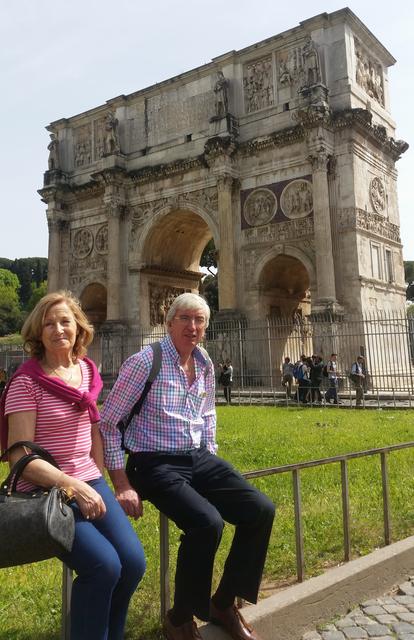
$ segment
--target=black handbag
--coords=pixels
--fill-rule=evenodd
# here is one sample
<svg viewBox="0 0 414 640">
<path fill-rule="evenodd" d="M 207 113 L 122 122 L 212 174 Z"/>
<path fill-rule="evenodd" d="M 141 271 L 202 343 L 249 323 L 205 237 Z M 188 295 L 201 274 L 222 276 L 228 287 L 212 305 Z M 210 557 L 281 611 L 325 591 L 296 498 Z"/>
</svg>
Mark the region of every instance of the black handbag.
<svg viewBox="0 0 414 640">
<path fill-rule="evenodd" d="M 34 443 L 27 441 L 18 441 L 7 449 L 0 458 L 0 462 L 12 449 L 23 446 L 29 448 L 32 452 L 19 459 L 12 469 L 0 488 L 0 568 L 20 565 L 40 561 L 54 557 L 71 550 L 75 533 L 75 524 L 73 511 L 67 503 L 67 497 L 63 489 L 56 487 L 47 490 L 40 488 L 30 492 L 20 492 L 16 490 L 17 483 L 26 465 L 34 459 L 43 459 L 59 469 L 58 464 L 48 452 Z"/>
</svg>

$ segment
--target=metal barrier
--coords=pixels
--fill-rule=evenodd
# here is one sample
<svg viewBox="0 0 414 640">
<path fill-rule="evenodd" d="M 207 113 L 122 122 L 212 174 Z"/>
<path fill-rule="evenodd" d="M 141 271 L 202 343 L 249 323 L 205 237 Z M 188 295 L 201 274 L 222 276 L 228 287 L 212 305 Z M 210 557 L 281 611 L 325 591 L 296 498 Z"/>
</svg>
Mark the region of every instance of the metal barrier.
<svg viewBox="0 0 414 640">
<path fill-rule="evenodd" d="M 305 469 L 331 464 L 340 464 L 341 474 L 344 561 L 349 562 L 351 555 L 350 522 L 348 468 L 348 462 L 354 459 L 376 455 L 380 456 L 381 466 L 384 542 L 388 546 L 391 542 L 391 531 L 387 456 L 393 452 L 414 447 L 414 441 L 403 443 L 379 448 L 344 454 L 336 456 L 249 472 L 242 474 L 246 479 L 251 479 L 285 473 L 292 473 L 295 531 L 297 579 L 301 583 L 305 576 L 304 543 L 302 514 L 301 485 L 300 472 Z M 170 607 L 169 550 L 169 522 L 167 517 L 160 512 L 160 616 L 162 621 Z M 72 573 L 64 564 L 63 571 L 62 600 L 62 640 L 69 640 L 69 626 L 70 596 Z"/>
</svg>

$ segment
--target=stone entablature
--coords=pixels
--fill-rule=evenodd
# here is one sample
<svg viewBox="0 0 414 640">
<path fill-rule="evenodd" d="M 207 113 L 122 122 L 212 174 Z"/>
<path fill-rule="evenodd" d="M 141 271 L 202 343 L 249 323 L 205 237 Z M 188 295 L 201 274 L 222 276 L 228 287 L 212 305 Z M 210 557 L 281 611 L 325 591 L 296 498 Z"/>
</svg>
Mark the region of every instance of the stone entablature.
<svg viewBox="0 0 414 640">
<path fill-rule="evenodd" d="M 400 227 L 386 220 L 381 214 L 365 211 L 361 209 L 349 208 L 338 211 L 338 230 L 343 231 L 356 230 L 369 233 L 370 236 L 375 237 L 384 238 L 393 242 L 401 246 Z"/>
</svg>

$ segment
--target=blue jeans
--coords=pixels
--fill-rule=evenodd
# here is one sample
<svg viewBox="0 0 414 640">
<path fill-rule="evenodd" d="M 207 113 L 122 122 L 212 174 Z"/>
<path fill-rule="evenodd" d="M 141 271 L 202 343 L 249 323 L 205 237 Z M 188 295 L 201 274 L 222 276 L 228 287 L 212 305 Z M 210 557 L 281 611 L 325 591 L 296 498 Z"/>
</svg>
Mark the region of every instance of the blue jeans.
<svg viewBox="0 0 414 640">
<path fill-rule="evenodd" d="M 338 398 L 337 394 L 338 380 L 330 377 L 329 382 L 329 387 L 325 394 L 325 399 L 328 403 L 332 397 L 334 404 L 338 404 Z"/>
<path fill-rule="evenodd" d="M 73 583 L 71 603 L 71 640 L 123 640 L 124 630 L 129 602 L 145 571 L 145 562 L 144 553 L 140 542 L 128 519 L 103 477 L 88 482 L 103 498 L 107 511 L 103 518 L 92 521 L 86 521 L 75 502 L 72 507 L 75 517 L 75 538 L 72 551 L 61 556 L 62 561 L 75 571 L 77 576 Z"/>
</svg>

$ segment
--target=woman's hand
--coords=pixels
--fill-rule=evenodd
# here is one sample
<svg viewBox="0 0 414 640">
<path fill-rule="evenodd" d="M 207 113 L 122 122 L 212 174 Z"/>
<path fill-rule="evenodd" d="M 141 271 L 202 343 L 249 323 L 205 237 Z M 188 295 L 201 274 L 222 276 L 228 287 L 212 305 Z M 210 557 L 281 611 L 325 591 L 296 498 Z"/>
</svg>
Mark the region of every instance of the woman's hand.
<svg viewBox="0 0 414 640">
<path fill-rule="evenodd" d="M 73 497 L 78 505 L 81 512 L 85 519 L 90 520 L 98 519 L 104 516 L 106 512 L 106 507 L 100 494 L 93 489 L 90 485 L 85 482 L 72 478 L 71 479 L 71 486 Z"/>
</svg>

